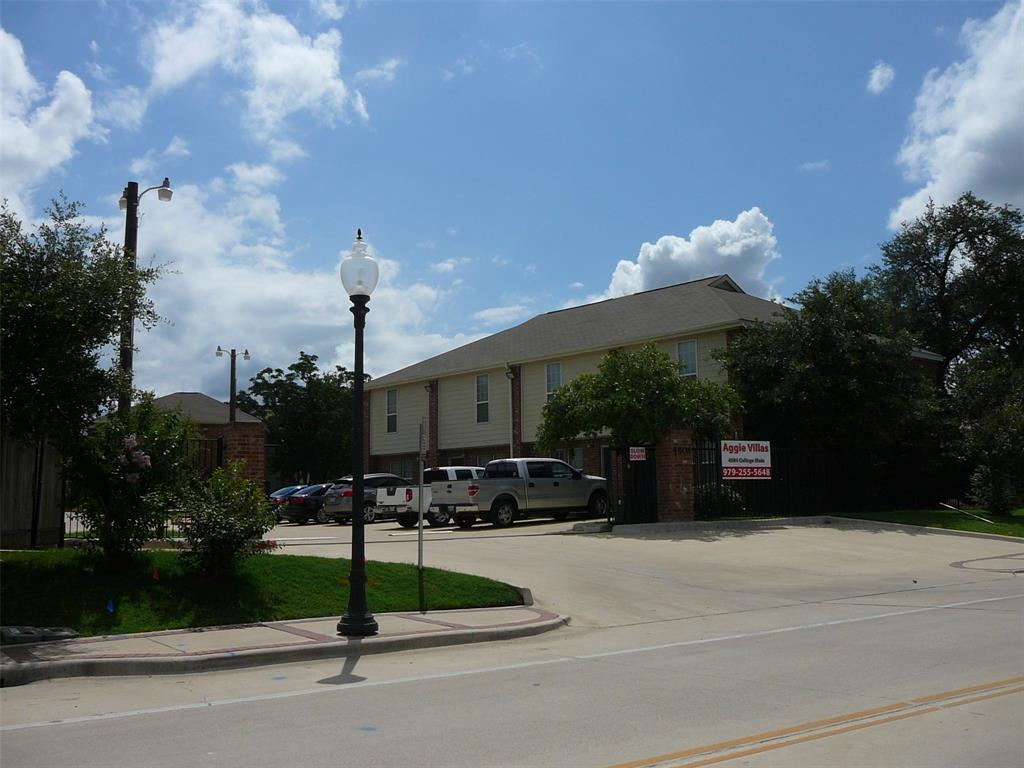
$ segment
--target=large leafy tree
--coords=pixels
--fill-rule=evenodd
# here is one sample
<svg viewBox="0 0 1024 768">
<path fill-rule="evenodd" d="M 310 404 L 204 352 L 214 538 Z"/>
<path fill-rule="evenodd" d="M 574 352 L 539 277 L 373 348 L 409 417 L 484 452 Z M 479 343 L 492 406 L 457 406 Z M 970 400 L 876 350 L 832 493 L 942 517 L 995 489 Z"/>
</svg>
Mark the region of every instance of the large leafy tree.
<svg viewBox="0 0 1024 768">
<path fill-rule="evenodd" d="M 787 443 L 820 463 L 823 471 L 834 470 L 836 475 L 856 482 L 880 499 L 908 496 L 929 477 L 939 476 L 947 458 L 941 448 L 951 443 L 930 364 L 914 358 L 910 334 L 891 327 L 868 281 L 857 280 L 852 270 L 816 279 L 789 300 L 800 309 L 781 308 L 779 321 L 745 329 L 720 355 L 746 407 L 748 434 Z"/>
<path fill-rule="evenodd" d="M 956 361 L 973 356 L 987 347 L 995 347 L 1018 365 L 1024 363 L 1024 217 L 1019 210 L 1007 205 L 996 207 L 968 192 L 951 204 L 940 208 L 930 203 L 921 217 L 903 224 L 899 233 L 882 247 L 882 263 L 870 270 L 876 291 L 885 304 L 894 325 L 910 332 L 918 344 L 946 358 L 941 370 L 943 383 Z"/>
<path fill-rule="evenodd" d="M 75 443 L 104 407 L 115 401 L 119 387 L 119 370 L 101 364 L 102 351 L 117 340 L 125 311 L 134 305 L 137 319 L 146 328 L 159 320 L 145 288 L 158 276 L 157 268 L 137 268 L 106 237 L 105 230 L 91 231 L 79 217 L 79 205 L 61 196 L 53 201 L 42 224 L 28 232 L 4 202 L 0 210 L 0 278 L 3 288 L 0 309 L 0 401 L 5 432 L 30 440 L 46 440 L 67 448 Z"/>
<path fill-rule="evenodd" d="M 251 379 L 249 388 L 238 393 L 238 404 L 241 409 L 262 419 L 267 426 L 269 442 L 280 447 L 272 456 L 273 469 L 287 479 L 304 482 L 323 482 L 350 472 L 352 458 L 353 390 L 354 374 L 339 365 L 327 372 L 319 370 L 317 356 L 300 351 L 298 359 L 285 370 L 278 368 L 264 368 Z"/>
<path fill-rule="evenodd" d="M 699 435 L 711 436 L 727 429 L 731 418 L 739 409 L 739 400 L 731 387 L 682 376 L 680 364 L 649 343 L 636 351 L 613 350 L 602 359 L 595 374 L 582 374 L 558 389 L 544 407 L 537 437 L 541 450 L 554 450 L 581 436 L 592 437 L 606 430 L 610 432 L 613 445 L 656 445 L 669 429 L 676 427 L 691 427 Z"/>
</svg>

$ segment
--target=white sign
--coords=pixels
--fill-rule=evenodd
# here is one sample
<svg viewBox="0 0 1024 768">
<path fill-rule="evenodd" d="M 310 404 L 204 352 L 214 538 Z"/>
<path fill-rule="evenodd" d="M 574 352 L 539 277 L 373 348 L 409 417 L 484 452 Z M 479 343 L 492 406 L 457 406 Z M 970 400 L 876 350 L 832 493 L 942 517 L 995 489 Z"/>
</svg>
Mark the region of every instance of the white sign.
<svg viewBox="0 0 1024 768">
<path fill-rule="evenodd" d="M 722 479 L 772 479 L 770 442 L 754 440 L 721 440 L 721 455 Z"/>
<path fill-rule="evenodd" d="M 629 461 L 646 461 L 646 447 L 629 447 Z"/>
</svg>

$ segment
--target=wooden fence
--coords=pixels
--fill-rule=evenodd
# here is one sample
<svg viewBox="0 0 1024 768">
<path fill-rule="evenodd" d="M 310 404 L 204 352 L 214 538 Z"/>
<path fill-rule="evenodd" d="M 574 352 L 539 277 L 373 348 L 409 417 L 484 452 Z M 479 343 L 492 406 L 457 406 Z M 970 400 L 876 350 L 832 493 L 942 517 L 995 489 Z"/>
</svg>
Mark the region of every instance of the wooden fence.
<svg viewBox="0 0 1024 768">
<path fill-rule="evenodd" d="M 0 436 L 0 545 L 4 548 L 19 548 L 61 545 L 63 538 L 63 513 L 61 507 L 61 459 L 56 449 L 46 443 L 28 443 Z"/>
</svg>

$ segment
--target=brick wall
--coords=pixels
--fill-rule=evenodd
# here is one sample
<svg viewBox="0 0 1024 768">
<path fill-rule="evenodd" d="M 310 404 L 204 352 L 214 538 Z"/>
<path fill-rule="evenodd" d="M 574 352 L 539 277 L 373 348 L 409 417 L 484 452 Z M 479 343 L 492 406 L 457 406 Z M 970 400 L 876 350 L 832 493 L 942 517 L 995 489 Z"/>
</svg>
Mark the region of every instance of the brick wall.
<svg viewBox="0 0 1024 768">
<path fill-rule="evenodd" d="M 237 460 L 244 460 L 243 476 L 258 483 L 263 487 L 266 483 L 266 461 L 265 454 L 266 428 L 262 423 L 248 422 L 237 422 L 233 424 L 201 425 L 200 430 L 202 435 L 207 438 L 224 438 L 224 459 L 225 465 Z"/>
<path fill-rule="evenodd" d="M 693 462 L 692 432 L 688 429 L 672 429 L 655 448 L 658 520 L 661 522 L 694 520 Z"/>
<path fill-rule="evenodd" d="M 511 391 L 512 395 L 511 409 L 512 415 L 512 450 L 515 458 L 523 456 L 522 428 L 522 366 L 511 366 L 513 375 Z"/>
</svg>

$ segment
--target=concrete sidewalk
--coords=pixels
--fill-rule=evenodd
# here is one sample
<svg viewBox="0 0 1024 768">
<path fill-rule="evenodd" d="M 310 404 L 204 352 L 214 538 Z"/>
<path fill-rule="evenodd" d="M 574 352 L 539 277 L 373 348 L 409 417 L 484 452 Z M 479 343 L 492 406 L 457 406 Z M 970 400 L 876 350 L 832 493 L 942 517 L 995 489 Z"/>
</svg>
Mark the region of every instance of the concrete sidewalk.
<svg viewBox="0 0 1024 768">
<path fill-rule="evenodd" d="M 514 638 L 538 634 L 566 625 L 570 619 L 530 605 L 465 610 L 377 614 L 379 634 L 366 638 L 343 638 L 336 635 L 337 616 L 236 626 L 189 629 L 126 635 L 104 636 L 7 646 L 0 647 L 0 686 L 15 686 L 42 679 L 81 676 L 177 674 L 331 658 Z"/>
</svg>

